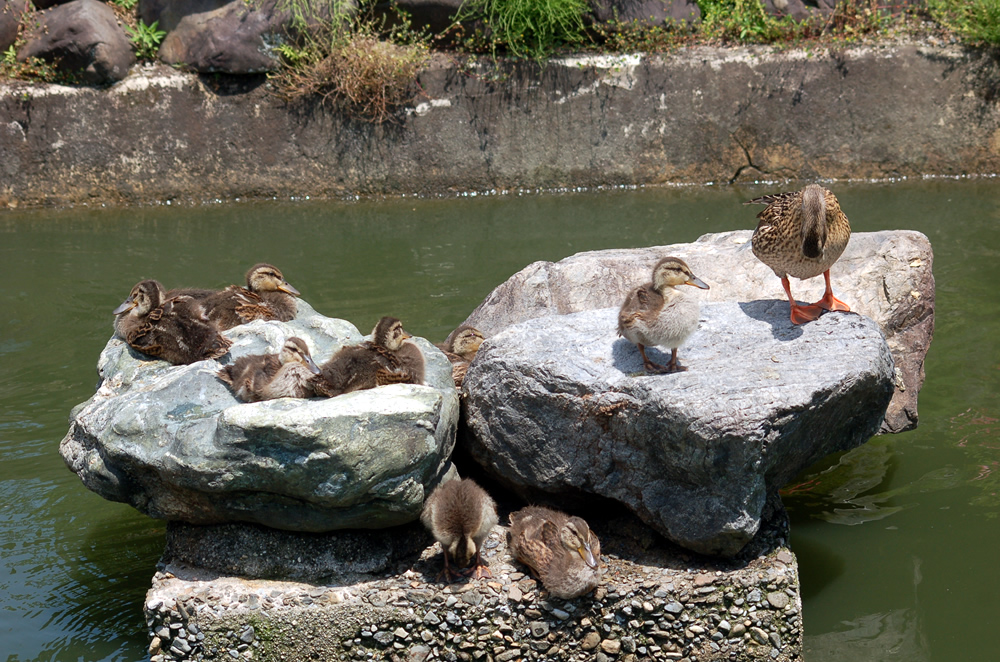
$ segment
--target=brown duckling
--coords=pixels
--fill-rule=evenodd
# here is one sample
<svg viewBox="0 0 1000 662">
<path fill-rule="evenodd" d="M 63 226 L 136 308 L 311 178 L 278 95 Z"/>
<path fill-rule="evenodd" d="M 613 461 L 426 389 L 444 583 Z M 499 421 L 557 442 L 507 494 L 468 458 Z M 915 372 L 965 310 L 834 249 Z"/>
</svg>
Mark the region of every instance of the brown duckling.
<svg viewBox="0 0 1000 662">
<path fill-rule="evenodd" d="M 492 576 L 481 557 L 481 545 L 498 521 L 495 501 L 472 479 L 460 479 L 441 484 L 427 498 L 420 519 L 441 545 L 444 553 L 444 569 L 442 573 L 449 582 L 461 575 L 473 575 L 476 579 Z"/>
<path fill-rule="evenodd" d="M 817 319 L 825 311 L 849 311 L 850 307 L 833 295 L 830 278 L 830 268 L 840 258 L 848 243 L 851 232 L 850 224 L 835 195 L 827 189 L 812 183 L 801 191 L 762 196 L 744 204 L 760 203 L 769 205 L 756 216 L 760 219 L 751 241 L 753 253 L 779 277 L 790 304 L 790 319 L 794 325 Z M 789 275 L 803 280 L 821 275 L 825 277 L 825 293 L 817 303 L 804 306 L 797 304 L 791 293 Z"/>
<path fill-rule="evenodd" d="M 600 542 L 583 519 L 539 506 L 530 506 L 510 514 L 510 549 L 515 558 L 531 568 L 551 595 L 566 599 L 578 597 L 594 589 L 600 581 Z"/>
<path fill-rule="evenodd" d="M 290 337 L 285 341 L 279 354 L 255 355 L 242 356 L 232 364 L 221 369 L 218 373 L 218 377 L 232 388 L 236 397 L 245 402 L 254 402 L 285 397 L 307 398 L 315 395 L 309 380 L 320 371 L 312 358 L 307 345 L 300 337 Z"/>
<path fill-rule="evenodd" d="M 682 285 L 688 285 L 707 290 L 707 285 L 695 276 L 684 261 L 675 257 L 666 257 L 658 262 L 653 269 L 652 282 L 641 286 L 629 293 L 619 312 L 618 333 L 637 345 L 647 372 L 667 373 L 687 370 L 677 361 L 677 348 L 697 329 L 701 307 L 697 300 L 684 294 L 678 287 Z M 645 353 L 645 346 L 661 346 L 671 349 L 671 358 L 665 367 L 650 360 Z"/>
<path fill-rule="evenodd" d="M 411 343 L 406 342 L 411 336 L 404 330 L 399 319 L 387 316 L 382 318 L 373 329 L 372 340 L 356 345 L 343 347 L 328 361 L 321 366 L 319 374 L 312 378 L 311 383 L 317 394 L 329 397 L 394 383 L 423 383 L 424 361 L 419 349 Z"/>
<path fill-rule="evenodd" d="M 461 389 L 465 375 L 471 362 L 475 357 L 478 350 L 484 340 L 484 335 L 477 329 L 469 325 L 461 325 L 451 333 L 444 342 L 436 345 L 440 349 L 444 352 L 452 364 L 453 372 L 453 379 L 457 388 Z"/>
<path fill-rule="evenodd" d="M 115 326 L 116 334 L 136 350 L 174 364 L 186 364 L 205 359 L 214 359 L 223 356 L 230 349 L 231 341 L 220 334 L 218 328 L 205 317 L 201 308 L 189 297 L 165 297 L 160 282 L 153 280 L 145 280 L 135 285 L 126 300 L 112 312 L 116 315 Z"/>
<path fill-rule="evenodd" d="M 168 291 L 168 296 L 186 295 L 195 299 L 203 305 L 210 320 L 224 330 L 258 319 L 288 321 L 294 318 L 297 308 L 296 298 L 300 293 L 285 280 L 280 270 L 269 264 L 261 263 L 252 267 L 246 274 L 247 287 L 232 285 L 220 291 L 188 288 Z"/>
</svg>

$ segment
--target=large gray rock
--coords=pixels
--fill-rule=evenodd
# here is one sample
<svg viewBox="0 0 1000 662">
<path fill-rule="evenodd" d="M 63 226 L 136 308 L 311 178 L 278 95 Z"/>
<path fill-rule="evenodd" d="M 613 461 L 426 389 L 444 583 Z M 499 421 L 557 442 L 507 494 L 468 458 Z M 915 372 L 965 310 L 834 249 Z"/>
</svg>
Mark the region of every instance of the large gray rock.
<svg viewBox="0 0 1000 662">
<path fill-rule="evenodd" d="M 465 377 L 470 453 L 488 472 L 526 498 L 565 504 L 595 495 L 620 501 L 668 539 L 700 553 L 732 556 L 739 552 L 759 530 L 766 500 L 795 475 L 825 455 L 859 446 L 876 433 L 893 392 L 893 362 L 888 346 L 876 322 L 854 313 L 829 314 L 807 325 L 793 326 L 782 301 L 706 303 L 699 329 L 680 350 L 680 360 L 690 370 L 670 375 L 645 376 L 636 346 L 617 336 L 617 307 L 533 319 L 508 327 L 487 339 Z M 668 357 L 651 349 L 650 356 L 663 363 Z"/>
<path fill-rule="evenodd" d="M 273 71 L 278 68 L 279 62 L 272 48 L 293 33 L 294 17 L 287 5 L 276 0 L 248 3 L 241 0 L 232 0 L 220 6 L 213 0 L 188 0 L 177 5 L 171 3 L 149 2 L 142 9 L 143 15 L 157 19 L 162 13 L 166 25 L 171 26 L 160 47 L 160 58 L 165 62 L 203 73 L 253 74 Z M 312 22 L 316 19 L 329 19 L 339 14 L 346 17 L 354 11 L 357 3 L 352 0 L 316 0 L 305 3 L 305 18 Z"/>
<path fill-rule="evenodd" d="M 98 361 L 101 383 L 95 396 L 72 411 L 70 430 L 59 446 L 62 457 L 88 488 L 108 499 L 128 503 L 152 517 L 202 524 L 244 521 L 292 531 L 328 531 L 347 528 L 383 528 L 416 520 L 425 496 L 449 470 L 459 406 L 447 358 L 427 341 L 417 338 L 427 362 L 425 385 L 398 384 L 327 399 L 287 399 L 241 404 L 215 375 L 221 363 L 205 361 L 176 367 L 137 354 L 118 339 L 111 339 Z M 277 351 L 287 336 L 303 337 L 320 364 L 343 345 L 361 342 L 361 335 L 350 323 L 321 316 L 300 300 L 297 318 L 288 323 L 258 321 L 224 333 L 235 342 L 226 361 L 243 355 Z"/>
<path fill-rule="evenodd" d="M 662 257 L 673 254 L 684 259 L 698 276 L 712 287 L 702 295 L 702 301 L 781 301 L 776 308 L 789 312 L 779 278 L 750 252 L 750 230 L 704 235 L 694 243 L 644 248 L 584 252 L 554 263 L 536 261 L 497 287 L 465 321 L 491 335 L 512 324 L 537 317 L 619 306 L 630 289 L 650 279 L 652 266 Z M 935 290 L 932 271 L 933 251 L 925 235 L 911 231 L 888 231 L 871 233 L 854 233 L 841 259 L 831 269 L 834 292 L 856 312 L 874 319 L 887 338 L 896 366 L 896 391 L 883 423 L 882 432 L 899 432 L 917 426 L 917 397 L 924 378 L 924 359 L 933 335 Z M 822 296 L 824 286 L 822 277 L 804 281 L 792 280 L 792 290 L 798 301 L 815 301 Z"/>
<path fill-rule="evenodd" d="M 17 58 L 22 62 L 32 57 L 58 62 L 59 69 L 78 73 L 85 82 L 101 84 L 112 83 L 125 78 L 136 59 L 129 39 L 118 23 L 113 10 L 107 5 L 97 0 L 74 0 L 66 4 L 55 6 L 37 15 L 37 25 L 26 37 L 25 45 L 18 51 Z"/>
</svg>

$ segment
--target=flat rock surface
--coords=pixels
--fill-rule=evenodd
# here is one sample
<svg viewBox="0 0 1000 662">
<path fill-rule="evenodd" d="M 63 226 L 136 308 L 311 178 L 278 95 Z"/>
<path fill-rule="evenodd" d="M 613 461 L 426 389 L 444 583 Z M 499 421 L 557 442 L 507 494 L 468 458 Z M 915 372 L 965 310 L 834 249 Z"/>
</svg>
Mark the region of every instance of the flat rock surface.
<svg viewBox="0 0 1000 662">
<path fill-rule="evenodd" d="M 620 306 L 629 290 L 649 280 L 654 263 L 667 255 L 680 256 L 711 289 L 697 294 L 702 301 L 771 302 L 774 317 L 788 319 L 788 305 L 777 276 L 750 252 L 751 230 L 704 235 L 693 243 L 641 248 L 584 252 L 556 262 L 536 262 L 521 270 L 495 289 L 465 321 L 490 335 L 518 322 L 538 317 Z M 900 432 L 917 426 L 917 397 L 924 378 L 924 359 L 933 335 L 935 290 L 932 270 L 933 252 L 926 235 L 912 231 L 854 233 L 841 259 L 830 269 L 834 293 L 856 312 L 875 320 L 886 337 L 895 362 L 895 392 L 880 430 L 884 432 Z M 823 296 L 823 278 L 804 281 L 792 279 L 792 291 L 798 301 L 813 302 Z M 755 208 L 746 208 L 750 219 Z"/>
<path fill-rule="evenodd" d="M 95 396 L 72 411 L 70 430 L 59 446 L 64 460 L 89 488 L 107 499 L 129 503 L 151 517 L 202 524 L 245 521 L 293 531 L 326 531 L 345 528 L 380 528 L 414 521 L 419 515 L 425 494 L 450 470 L 459 406 L 447 358 L 424 339 L 415 339 L 427 362 L 425 385 L 397 384 L 331 398 L 284 399 L 242 404 L 216 376 L 221 364 L 211 360 L 178 367 L 141 355 L 113 337 L 99 359 L 100 386 Z M 317 315 L 305 302 L 300 302 L 297 318 L 288 323 L 259 321 L 224 332 L 234 343 L 225 362 L 246 354 L 276 353 L 289 335 L 303 337 L 320 364 L 343 345 L 359 343 L 363 337 L 350 323 Z"/>
<path fill-rule="evenodd" d="M 688 371 L 667 375 L 645 375 L 636 346 L 617 336 L 617 307 L 531 319 L 488 337 L 465 377 L 469 452 L 492 476 L 527 498 L 561 503 L 594 494 L 621 502 L 670 540 L 701 553 L 733 556 L 758 531 L 766 498 L 806 467 L 828 454 L 859 446 L 876 433 L 893 392 L 893 360 L 881 330 L 872 320 L 854 313 L 829 314 L 808 325 L 792 326 L 784 302 L 769 300 L 744 303 L 710 303 L 703 305 L 700 326 L 678 353 Z M 668 356 L 650 349 L 651 358 L 664 364 Z"/>
</svg>

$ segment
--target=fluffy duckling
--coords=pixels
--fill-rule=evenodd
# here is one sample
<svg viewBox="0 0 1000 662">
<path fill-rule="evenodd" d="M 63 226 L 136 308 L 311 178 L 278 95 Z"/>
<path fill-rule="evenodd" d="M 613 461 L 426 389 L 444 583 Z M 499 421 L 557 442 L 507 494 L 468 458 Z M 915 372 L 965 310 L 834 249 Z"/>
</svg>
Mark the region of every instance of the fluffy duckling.
<svg viewBox="0 0 1000 662">
<path fill-rule="evenodd" d="M 114 310 L 116 334 L 123 339 L 133 348 L 148 355 L 165 360 L 175 365 L 192 363 L 200 360 L 218 358 L 226 354 L 232 342 L 220 334 L 216 326 L 209 322 L 198 305 L 189 297 L 165 297 L 161 283 L 154 280 L 145 280 L 135 285 L 126 300 Z"/>
<path fill-rule="evenodd" d="M 246 287 L 232 285 L 220 291 L 188 288 L 168 291 L 169 296 L 187 295 L 202 303 L 210 320 L 224 330 L 258 319 L 288 321 L 294 318 L 297 308 L 296 298 L 300 293 L 285 280 L 280 270 L 269 264 L 261 263 L 252 267 L 246 274 Z"/>
<path fill-rule="evenodd" d="M 453 379 L 457 388 L 461 388 L 468 368 L 485 338 L 479 330 L 469 325 L 462 325 L 453 331 L 444 342 L 436 345 L 440 349 L 444 352 L 452 364 L 453 372 Z"/>
<path fill-rule="evenodd" d="M 444 569 L 442 573 L 448 581 L 453 581 L 458 576 L 472 574 L 476 579 L 492 576 L 481 557 L 481 545 L 498 521 L 495 501 L 472 479 L 460 479 L 439 485 L 426 500 L 421 516 L 421 521 L 429 529 L 444 551 Z M 452 566 L 457 566 L 458 570 L 454 570 Z"/>
<path fill-rule="evenodd" d="M 812 183 L 801 191 L 783 193 L 756 198 L 744 204 L 759 203 L 769 205 L 757 215 L 760 220 L 752 238 L 752 252 L 779 277 L 790 304 L 790 319 L 794 325 L 817 319 L 824 310 L 849 311 L 850 307 L 833 295 L 830 278 L 830 267 L 840 258 L 848 243 L 851 231 L 849 222 L 832 191 Z M 803 306 L 796 303 L 790 291 L 789 275 L 803 280 L 821 275 L 825 277 L 825 293 L 817 303 Z"/>
<path fill-rule="evenodd" d="M 320 371 L 312 358 L 307 345 L 300 337 L 290 337 L 284 343 L 279 354 L 255 355 L 242 356 L 231 365 L 223 367 L 218 373 L 218 377 L 232 388 L 237 398 L 245 402 L 254 402 L 285 397 L 306 398 L 315 395 L 309 380 Z"/>
<path fill-rule="evenodd" d="M 372 332 L 372 340 L 363 342 L 359 345 L 343 347 L 328 361 L 321 366 L 319 374 L 312 378 L 311 384 L 318 395 L 333 397 L 346 393 L 394 383 L 422 383 L 424 374 L 424 359 L 418 347 L 406 341 L 412 336 L 405 331 L 398 319 L 389 316 L 381 318 Z"/>
<path fill-rule="evenodd" d="M 658 262 L 653 269 L 652 282 L 642 285 L 629 293 L 619 312 L 618 334 L 637 345 L 647 372 L 668 373 L 687 370 L 677 361 L 677 348 L 697 329 L 700 309 L 698 301 L 686 295 L 677 288 L 682 285 L 688 285 L 707 290 L 709 286 L 696 277 L 684 261 L 675 257 L 666 257 Z M 660 365 L 647 358 L 645 346 L 660 346 L 671 349 L 671 359 L 665 367 Z"/>
<path fill-rule="evenodd" d="M 574 598 L 593 590 L 600 582 L 600 542 L 583 519 L 543 507 L 530 506 L 510 514 L 510 549 L 515 558 L 531 568 L 552 596 L 567 599 Z"/>
</svg>

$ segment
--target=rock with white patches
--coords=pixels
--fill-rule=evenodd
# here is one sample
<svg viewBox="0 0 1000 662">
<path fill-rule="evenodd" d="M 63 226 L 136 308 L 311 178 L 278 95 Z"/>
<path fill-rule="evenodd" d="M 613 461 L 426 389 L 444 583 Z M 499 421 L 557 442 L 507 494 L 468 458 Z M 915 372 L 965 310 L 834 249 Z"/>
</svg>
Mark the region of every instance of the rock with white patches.
<svg viewBox="0 0 1000 662">
<path fill-rule="evenodd" d="M 283 399 L 241 404 L 216 376 L 222 364 L 212 359 L 178 367 L 141 355 L 114 337 L 102 352 L 98 366 L 101 382 L 95 395 L 72 411 L 70 430 L 59 446 L 62 457 L 88 488 L 110 500 L 128 503 L 152 517 L 198 524 L 250 522 L 293 531 L 328 531 L 346 528 L 382 528 L 417 520 L 426 493 L 450 470 L 459 405 L 447 358 L 423 338 L 415 338 L 426 360 L 425 385 L 397 384 L 331 398 Z M 288 323 L 259 321 L 224 332 L 234 343 L 225 363 L 247 354 L 276 353 L 289 336 L 303 337 L 317 362 L 322 363 L 343 345 L 361 342 L 362 336 L 352 324 L 317 314 L 307 303 L 299 300 L 297 317 Z"/>
</svg>

